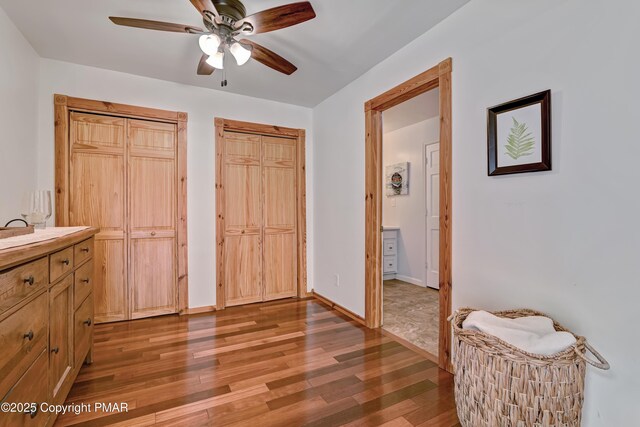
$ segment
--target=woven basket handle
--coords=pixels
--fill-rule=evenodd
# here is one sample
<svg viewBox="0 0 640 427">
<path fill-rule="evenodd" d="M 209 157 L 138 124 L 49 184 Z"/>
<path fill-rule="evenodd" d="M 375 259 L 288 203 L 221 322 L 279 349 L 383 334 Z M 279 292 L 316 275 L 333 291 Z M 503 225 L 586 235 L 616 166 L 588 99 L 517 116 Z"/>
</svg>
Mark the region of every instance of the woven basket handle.
<svg viewBox="0 0 640 427">
<path fill-rule="evenodd" d="M 598 360 L 597 362 L 591 360 L 586 357 L 586 352 L 582 353 L 575 347 L 575 351 L 579 357 L 580 357 L 587 363 L 597 368 L 604 370 L 610 370 L 610 365 L 602 355 L 598 352 L 585 340 L 584 344 L 586 349 L 590 351 Z"/>
</svg>

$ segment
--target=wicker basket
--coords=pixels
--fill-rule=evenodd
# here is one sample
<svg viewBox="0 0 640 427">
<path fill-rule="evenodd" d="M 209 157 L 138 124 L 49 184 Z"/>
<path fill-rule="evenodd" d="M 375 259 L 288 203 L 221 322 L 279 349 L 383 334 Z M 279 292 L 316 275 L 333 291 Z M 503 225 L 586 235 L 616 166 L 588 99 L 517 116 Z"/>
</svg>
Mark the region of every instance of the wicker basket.
<svg viewBox="0 0 640 427">
<path fill-rule="evenodd" d="M 609 365 L 586 341 L 584 337 L 576 336 L 577 343 L 561 352 L 548 356 L 527 353 L 489 334 L 461 328 L 463 321 L 473 309 L 465 308 L 456 311 L 452 317 L 455 342 L 454 362 L 455 368 L 455 394 L 458 416 L 463 427 L 519 427 L 538 426 L 549 427 L 580 426 L 584 391 L 584 379 L 587 363 L 602 369 L 609 369 Z M 492 313 L 498 317 L 513 318 L 544 314 L 531 310 L 522 309 Z M 593 362 L 585 357 L 586 348 L 592 352 L 600 362 Z M 554 321 L 554 328 L 559 331 L 567 330 Z"/>
</svg>

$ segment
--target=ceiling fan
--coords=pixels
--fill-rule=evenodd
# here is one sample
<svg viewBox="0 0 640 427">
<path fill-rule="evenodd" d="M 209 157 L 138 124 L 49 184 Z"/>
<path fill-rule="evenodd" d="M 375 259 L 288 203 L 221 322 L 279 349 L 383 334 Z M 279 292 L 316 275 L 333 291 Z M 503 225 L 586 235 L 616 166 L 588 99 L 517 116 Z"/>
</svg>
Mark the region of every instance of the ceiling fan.
<svg viewBox="0 0 640 427">
<path fill-rule="evenodd" d="M 206 30 L 194 26 L 141 19 L 121 17 L 108 17 L 112 22 L 118 25 L 148 29 L 200 35 L 199 44 L 203 54 L 197 67 L 197 75 L 211 75 L 216 69 L 224 69 L 224 58 L 227 51 L 234 57 L 238 65 L 242 65 L 252 58 L 277 71 L 289 75 L 296 71 L 297 67 L 279 55 L 259 44 L 242 37 L 274 31 L 301 23 L 313 19 L 316 15 L 310 3 L 306 1 L 275 7 L 246 17 L 246 10 L 241 0 L 190 0 L 194 7 L 201 13 Z M 224 79 L 222 85 L 227 86 Z"/>
</svg>

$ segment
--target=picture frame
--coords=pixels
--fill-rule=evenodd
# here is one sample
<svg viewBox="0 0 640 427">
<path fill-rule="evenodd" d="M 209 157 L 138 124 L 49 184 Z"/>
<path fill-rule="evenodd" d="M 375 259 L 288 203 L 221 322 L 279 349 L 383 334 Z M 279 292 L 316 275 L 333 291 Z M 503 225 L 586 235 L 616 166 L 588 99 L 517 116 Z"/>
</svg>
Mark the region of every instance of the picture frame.
<svg viewBox="0 0 640 427">
<path fill-rule="evenodd" d="M 386 167 L 385 180 L 386 196 L 389 197 L 400 196 L 409 194 L 409 162 L 401 162 Z"/>
<path fill-rule="evenodd" d="M 541 92 L 492 107 L 488 109 L 487 116 L 488 176 L 551 170 L 551 90 Z"/>
</svg>

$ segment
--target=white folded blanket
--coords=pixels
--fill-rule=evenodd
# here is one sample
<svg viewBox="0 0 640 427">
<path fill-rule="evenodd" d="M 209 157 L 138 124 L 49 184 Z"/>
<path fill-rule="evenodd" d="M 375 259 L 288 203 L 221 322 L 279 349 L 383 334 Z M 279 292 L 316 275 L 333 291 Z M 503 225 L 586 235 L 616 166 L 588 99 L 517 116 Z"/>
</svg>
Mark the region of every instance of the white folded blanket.
<svg viewBox="0 0 640 427">
<path fill-rule="evenodd" d="M 470 313 L 463 322 L 463 329 L 477 330 L 495 336 L 508 343 L 520 349 L 530 353 L 544 355 L 551 355 L 564 350 L 574 344 L 576 340 L 572 333 L 556 331 L 550 318 L 543 316 L 530 316 L 513 319 L 501 318 L 485 311 L 475 311 Z"/>
</svg>

